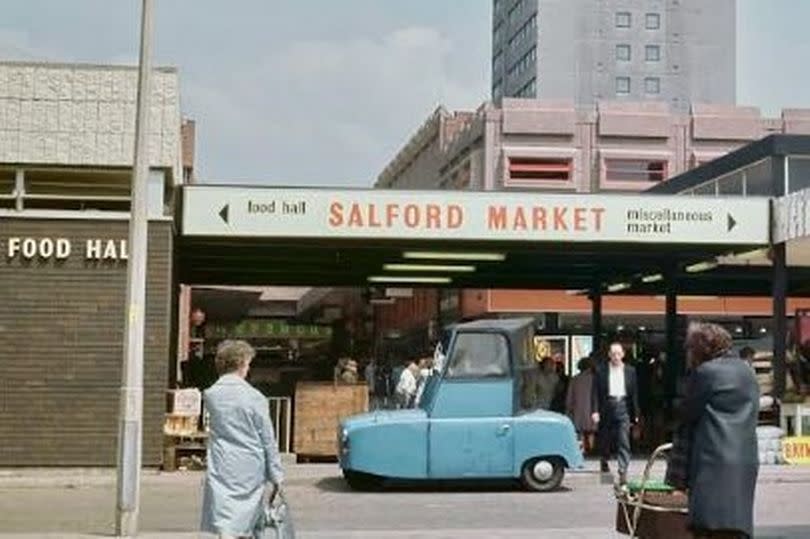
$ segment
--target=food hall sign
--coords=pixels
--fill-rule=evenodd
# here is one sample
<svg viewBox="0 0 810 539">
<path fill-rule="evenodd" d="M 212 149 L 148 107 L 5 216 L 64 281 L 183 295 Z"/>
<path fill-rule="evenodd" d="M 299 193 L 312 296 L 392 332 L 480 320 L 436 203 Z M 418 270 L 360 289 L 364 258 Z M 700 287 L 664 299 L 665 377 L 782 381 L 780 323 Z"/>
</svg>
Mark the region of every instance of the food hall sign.
<svg viewBox="0 0 810 539">
<path fill-rule="evenodd" d="M 66 260 L 74 256 L 80 256 L 86 260 L 95 261 L 124 261 L 128 259 L 127 240 L 103 239 L 88 239 L 77 243 L 67 238 L 51 237 L 11 237 L 6 239 L 0 247 L 4 253 L 7 263 L 16 260 Z"/>
<path fill-rule="evenodd" d="M 770 219 L 768 199 L 647 195 L 589 194 L 571 195 L 536 192 L 512 192 L 356 190 L 254 188 L 196 185 L 184 187 L 183 234 L 187 236 L 297 238 L 332 238 L 428 240 L 596 242 L 626 242 L 696 244 L 765 245 L 769 240 Z"/>
</svg>

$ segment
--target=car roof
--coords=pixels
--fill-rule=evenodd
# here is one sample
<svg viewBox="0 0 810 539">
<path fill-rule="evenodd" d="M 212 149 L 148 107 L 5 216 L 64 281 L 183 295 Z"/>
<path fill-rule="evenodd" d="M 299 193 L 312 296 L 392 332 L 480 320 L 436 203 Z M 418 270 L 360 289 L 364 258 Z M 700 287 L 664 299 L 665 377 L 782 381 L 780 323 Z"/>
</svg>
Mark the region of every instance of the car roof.
<svg viewBox="0 0 810 539">
<path fill-rule="evenodd" d="M 535 323 L 534 319 L 526 317 L 521 318 L 491 319 L 483 319 L 454 325 L 451 329 L 464 331 L 465 330 L 499 330 L 511 333 L 521 332 L 533 327 Z"/>
</svg>

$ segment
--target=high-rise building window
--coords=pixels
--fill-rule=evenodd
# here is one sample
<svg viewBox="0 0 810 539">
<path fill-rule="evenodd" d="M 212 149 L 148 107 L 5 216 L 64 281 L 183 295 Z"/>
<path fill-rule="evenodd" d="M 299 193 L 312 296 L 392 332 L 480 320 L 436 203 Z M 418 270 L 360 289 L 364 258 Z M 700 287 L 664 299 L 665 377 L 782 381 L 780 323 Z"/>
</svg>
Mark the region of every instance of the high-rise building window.
<svg viewBox="0 0 810 539">
<path fill-rule="evenodd" d="M 630 94 L 631 90 L 631 82 L 630 77 L 626 77 L 622 76 L 616 78 L 616 95 L 626 95 Z"/>
<path fill-rule="evenodd" d="M 497 46 L 501 41 L 503 34 L 503 23 L 499 22 L 493 31 L 493 44 Z"/>
<path fill-rule="evenodd" d="M 645 80 L 645 93 L 652 95 L 660 94 L 661 88 L 660 79 L 657 77 L 646 77 Z"/>
<path fill-rule="evenodd" d="M 537 51 L 535 46 L 515 63 L 511 66 L 508 73 L 509 77 L 518 77 L 531 68 L 537 62 Z"/>
<path fill-rule="evenodd" d="M 492 69 L 494 74 L 498 74 L 502 71 L 504 55 L 499 51 L 493 59 Z"/>
<path fill-rule="evenodd" d="M 615 19 L 615 24 L 617 28 L 630 28 L 632 23 L 632 17 L 631 13 L 627 12 L 617 12 Z"/>
<path fill-rule="evenodd" d="M 620 44 L 616 46 L 616 57 L 617 61 L 631 61 L 631 46 L 627 44 Z"/>
<path fill-rule="evenodd" d="M 518 91 L 515 97 L 522 98 L 532 98 L 536 97 L 536 78 L 533 78 L 525 85 Z"/>
<path fill-rule="evenodd" d="M 660 46 L 656 45 L 647 45 L 645 48 L 645 60 L 649 62 L 657 62 L 661 60 L 661 53 Z"/>
<path fill-rule="evenodd" d="M 660 29 L 661 25 L 661 19 L 660 14 L 656 13 L 647 13 L 645 19 L 645 28 L 648 30 L 656 30 Z"/>
<path fill-rule="evenodd" d="M 509 24 L 512 25 L 516 23 L 523 10 L 525 6 L 525 0 L 519 0 L 510 10 L 508 16 Z"/>
<path fill-rule="evenodd" d="M 533 15 L 527 22 L 522 25 L 520 29 L 516 32 L 509 41 L 509 46 L 510 50 L 514 50 L 525 42 L 529 38 L 533 35 L 536 35 L 535 31 L 537 26 L 537 15 Z"/>
<path fill-rule="evenodd" d="M 498 80 L 494 83 L 492 91 L 493 99 L 495 100 L 499 100 L 503 95 L 503 88 L 502 81 Z"/>
</svg>

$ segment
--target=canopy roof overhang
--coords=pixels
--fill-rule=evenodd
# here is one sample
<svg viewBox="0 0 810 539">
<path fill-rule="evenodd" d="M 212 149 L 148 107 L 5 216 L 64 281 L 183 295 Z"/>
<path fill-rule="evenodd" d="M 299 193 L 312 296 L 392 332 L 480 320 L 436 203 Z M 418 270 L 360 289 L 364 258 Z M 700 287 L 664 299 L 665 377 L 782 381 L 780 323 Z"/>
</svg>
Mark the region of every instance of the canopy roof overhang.
<svg viewBox="0 0 810 539">
<path fill-rule="evenodd" d="M 771 295 L 771 267 L 758 265 L 722 266 L 701 272 L 699 265 L 734 255 L 768 248 L 770 237 L 770 208 L 768 199 L 715 198 L 638 195 L 557 195 L 544 193 L 298 189 L 197 185 L 184 187 L 181 232 L 178 249 L 181 282 L 196 285 L 358 286 L 535 289 L 560 289 L 585 292 L 598 289 L 605 293 L 662 294 L 673 284 L 680 295 Z M 790 291 L 795 295 L 810 295 L 810 271 L 791 271 Z M 681 213 L 705 217 L 704 222 L 681 222 Z M 667 231 L 655 231 L 658 219 L 670 223 Z M 422 226 L 407 227 L 406 215 L 419 222 Z M 655 280 L 659 274 L 673 279 Z"/>
</svg>

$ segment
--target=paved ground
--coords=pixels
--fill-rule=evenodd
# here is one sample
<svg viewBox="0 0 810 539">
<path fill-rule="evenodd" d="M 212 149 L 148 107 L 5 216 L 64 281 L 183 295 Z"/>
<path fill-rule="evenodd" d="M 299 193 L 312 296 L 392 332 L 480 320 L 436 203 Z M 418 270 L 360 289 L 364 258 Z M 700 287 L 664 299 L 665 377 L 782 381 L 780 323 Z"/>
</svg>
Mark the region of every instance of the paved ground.
<svg viewBox="0 0 810 539">
<path fill-rule="evenodd" d="M 571 474 L 567 478 L 565 491 L 549 494 L 525 493 L 508 484 L 479 486 L 461 485 L 428 485 L 417 487 L 399 487 L 383 493 L 355 493 L 348 490 L 333 465 L 289 466 L 287 489 L 300 537 L 316 539 L 490 538 L 609 539 L 617 536 L 611 531 L 615 516 L 611 486 L 600 484 L 599 475 L 594 473 Z M 114 507 L 114 476 L 108 471 L 50 471 L 0 472 L 0 538 L 9 539 L 98 537 L 110 534 Z M 151 539 L 194 538 L 199 512 L 202 474 L 198 473 L 159 474 L 149 473 L 144 476 L 142 504 L 142 537 Z M 810 468 L 763 468 L 758 491 L 757 510 L 758 538 L 810 538 L 810 517 L 807 512 L 807 496 L 810 491 Z"/>
</svg>

